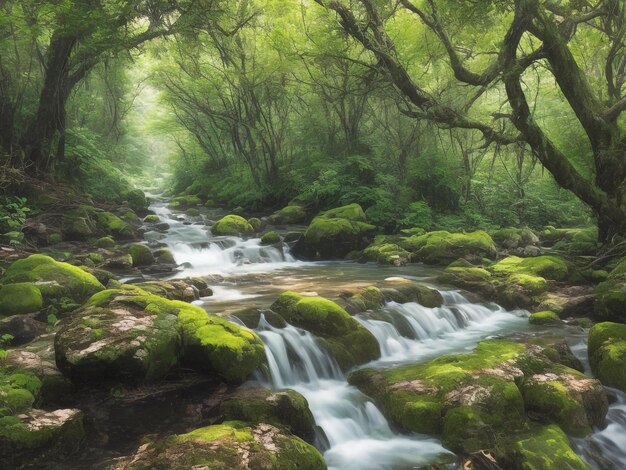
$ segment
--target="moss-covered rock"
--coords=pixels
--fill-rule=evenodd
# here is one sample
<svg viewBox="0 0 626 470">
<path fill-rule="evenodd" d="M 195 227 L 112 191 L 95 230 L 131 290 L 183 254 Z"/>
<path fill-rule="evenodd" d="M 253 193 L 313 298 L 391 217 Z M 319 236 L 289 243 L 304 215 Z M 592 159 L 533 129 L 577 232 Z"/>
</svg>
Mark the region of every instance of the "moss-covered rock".
<svg viewBox="0 0 626 470">
<path fill-rule="evenodd" d="M 595 325 L 590 329 L 588 341 L 588 352 L 591 368 L 595 376 L 604 384 L 611 387 L 614 387 L 626 392 L 626 324 L 604 322 Z"/>
<path fill-rule="evenodd" d="M 552 227 L 547 227 L 540 234 L 541 240 L 545 246 L 552 246 L 554 250 L 561 251 L 571 255 L 594 255 L 598 248 L 598 231 L 596 227 L 571 228 L 559 229 Z"/>
<path fill-rule="evenodd" d="M 133 266 L 133 257 L 129 254 L 122 255 L 116 256 L 105 261 L 104 267 L 108 269 L 119 270 L 130 270 Z"/>
<path fill-rule="evenodd" d="M 363 253 L 365 258 L 370 261 L 374 261 L 384 265 L 389 265 L 402 266 L 410 262 L 411 254 L 396 244 L 382 243 L 384 244 L 373 244 L 366 248 Z"/>
<path fill-rule="evenodd" d="M 558 470 L 562 469 L 577 470 L 589 470 L 589 466 L 583 462 L 579 456 L 572 450 L 568 439 L 564 432 L 556 425 L 533 427 L 531 432 L 514 438 L 510 450 L 510 460 L 512 468 L 527 470 Z"/>
<path fill-rule="evenodd" d="M 272 245 L 278 243 L 280 243 L 281 239 L 279 234 L 277 232 L 273 231 L 269 231 L 262 235 L 261 240 L 261 244 L 264 245 Z"/>
<path fill-rule="evenodd" d="M 144 211 L 148 208 L 149 204 L 144 192 L 139 189 L 132 189 L 123 194 L 121 199 L 132 209 L 135 211 Z"/>
<path fill-rule="evenodd" d="M 263 228 L 265 224 L 264 223 L 261 219 L 255 217 L 251 217 L 253 218 L 248 219 L 248 222 L 252 227 L 255 233 L 259 233 Z"/>
<path fill-rule="evenodd" d="M 144 470 L 162 468 L 186 470 L 192 468 L 208 468 L 216 470 L 280 469 L 285 470 L 323 470 L 327 468 L 322 456 L 314 447 L 297 437 L 269 424 L 250 425 L 240 421 L 228 421 L 221 424 L 198 429 L 186 434 L 174 436 L 142 446 L 133 456 L 117 465 L 116 470 Z"/>
<path fill-rule="evenodd" d="M 0 285 L 0 316 L 8 316 L 36 312 L 40 310 L 43 306 L 43 298 L 40 290 L 34 283 L 16 283 L 12 284 Z"/>
<path fill-rule="evenodd" d="M 521 228 L 507 227 L 495 231 L 490 234 L 495 243 L 506 249 L 513 249 L 537 244 L 539 242 L 539 238 L 530 228 Z"/>
<path fill-rule="evenodd" d="M 88 223 L 86 217 L 65 217 L 63 220 L 63 225 L 61 231 L 64 238 L 69 241 L 85 241 L 94 235 L 94 232 Z"/>
<path fill-rule="evenodd" d="M 303 207 L 296 205 L 289 205 L 269 216 L 268 219 L 269 223 L 274 224 L 297 224 L 305 222 L 307 216 L 306 212 Z"/>
<path fill-rule="evenodd" d="M 342 308 L 332 301 L 319 297 L 308 297 L 289 291 L 284 293 L 271 305 L 271 310 L 279 314 L 290 324 L 308 330 L 323 340 L 325 344 L 343 370 L 380 358 L 380 350 L 378 342 L 374 336 Z"/>
<path fill-rule="evenodd" d="M 134 231 L 130 225 L 117 216 L 109 212 L 99 212 L 97 215 L 97 223 L 99 230 L 108 235 L 112 235 L 115 239 L 122 240 L 127 240 L 135 237 Z"/>
<path fill-rule="evenodd" d="M 522 258 L 515 256 L 510 256 L 498 262 L 490 268 L 494 273 L 514 275 L 515 274 L 522 274 L 538 276 L 551 280 L 562 281 L 568 277 L 569 271 L 568 265 L 562 257 L 556 256 L 540 256 L 529 258 Z"/>
<path fill-rule="evenodd" d="M 117 245 L 116 244 L 115 240 L 111 237 L 109 236 L 105 236 L 107 237 L 102 237 L 95 242 L 94 245 L 98 248 L 113 248 Z"/>
<path fill-rule="evenodd" d="M 366 223 L 365 214 L 357 203 L 323 212 L 315 217 L 296 246 L 294 252 L 310 259 L 340 259 L 345 257 L 348 253 L 365 248 L 369 243 L 375 230 L 374 226 Z"/>
<path fill-rule="evenodd" d="M 557 314 L 551 311 L 540 311 L 542 312 L 537 312 L 530 315 L 529 319 L 529 323 L 537 325 L 551 325 L 560 324 L 561 320 Z"/>
<path fill-rule="evenodd" d="M 182 195 L 184 196 L 179 196 L 172 199 L 168 205 L 169 208 L 174 209 L 183 210 L 192 207 L 201 205 L 201 201 L 199 197 L 194 195 Z"/>
<path fill-rule="evenodd" d="M 235 383 L 243 381 L 263 361 L 264 351 L 262 343 L 255 334 L 219 317 L 211 316 L 200 308 L 184 302 L 169 300 L 149 293 L 135 286 L 124 286 L 124 288 L 104 291 L 93 296 L 83 308 L 61 323 L 61 328 L 55 339 L 55 350 L 57 365 L 62 372 L 74 380 L 87 381 L 111 379 L 135 382 L 156 380 L 165 376 L 173 366 L 183 361 L 197 368 L 214 373 L 226 381 Z"/>
<path fill-rule="evenodd" d="M 436 231 L 427 233 L 423 235 L 415 235 L 403 240 L 400 244 L 403 248 L 412 253 L 420 260 L 430 264 L 448 264 L 456 259 L 468 257 L 483 258 L 493 258 L 496 253 L 495 244 L 489 235 L 483 231 L 477 231 L 470 233 L 450 233 L 446 231 Z"/>
<path fill-rule="evenodd" d="M 206 297 L 212 295 L 212 291 L 202 279 L 186 278 L 188 279 L 175 279 L 167 281 L 148 281 L 132 284 L 148 292 L 172 300 L 178 300 L 188 302 L 192 302 L 202 297 Z M 196 285 L 199 281 L 200 285 Z"/>
<path fill-rule="evenodd" d="M 174 256 L 171 250 L 164 248 L 160 248 L 153 253 L 156 262 L 160 264 L 172 265 L 176 265 L 176 261 Z"/>
<path fill-rule="evenodd" d="M 439 280 L 444 283 L 475 293 L 479 294 L 485 298 L 489 299 L 494 295 L 495 289 L 489 272 L 483 268 L 477 267 L 458 267 L 450 265 L 439 277 Z"/>
<path fill-rule="evenodd" d="M 148 215 L 142 220 L 146 223 L 157 223 L 161 221 L 160 217 L 158 215 L 154 214 L 149 214 L 151 215 Z"/>
<path fill-rule="evenodd" d="M 95 293 L 104 289 L 103 285 L 92 275 L 77 267 L 63 262 L 58 262 L 48 256 L 36 254 L 19 260 L 11 264 L 0 281 L 3 285 L 19 283 L 32 283 L 40 290 L 45 305 L 55 300 L 60 300 L 65 297 L 81 303 Z"/>
<path fill-rule="evenodd" d="M 128 248 L 128 252 L 132 258 L 132 264 L 134 267 L 145 266 L 149 266 L 153 264 L 155 260 L 153 255 L 149 247 L 143 244 L 135 243 L 137 244 L 131 244 Z"/>
<path fill-rule="evenodd" d="M 227 215 L 221 219 L 212 226 L 211 230 L 214 235 L 229 236 L 244 236 L 254 234 L 254 228 L 249 224 L 247 220 L 240 216 L 236 215 Z"/>
<path fill-rule="evenodd" d="M 598 284 L 595 291 L 596 297 L 594 308 L 594 314 L 599 318 L 605 320 L 618 321 L 622 322 L 626 321 L 626 258 L 625 256 L 609 274 L 607 280 Z"/>
<path fill-rule="evenodd" d="M 246 388 L 240 389 L 220 404 L 220 413 L 227 421 L 236 420 L 254 423 L 266 423 L 285 428 L 295 435 L 309 442 L 313 442 L 315 435 L 315 421 L 304 396 L 293 390 L 272 391 L 267 389 Z"/>
<path fill-rule="evenodd" d="M 287 243 L 296 242 L 303 236 L 303 232 L 293 231 L 287 233 L 284 237 L 284 241 Z"/>
<path fill-rule="evenodd" d="M 561 356 L 551 346 L 535 344 L 524 345 L 510 341 L 494 340 L 480 343 L 471 354 L 442 356 L 432 361 L 384 370 L 362 369 L 350 375 L 349 382 L 373 398 L 392 421 L 408 431 L 441 435 L 445 446 L 456 452 L 469 453 L 488 448 L 496 448 L 508 439 L 512 432 L 525 429 L 529 424 L 526 411 L 566 427 L 568 431 L 583 434 L 591 431 L 591 426 L 601 424 L 608 408 L 606 396 L 599 382 L 552 360 L 559 360 Z"/>
</svg>

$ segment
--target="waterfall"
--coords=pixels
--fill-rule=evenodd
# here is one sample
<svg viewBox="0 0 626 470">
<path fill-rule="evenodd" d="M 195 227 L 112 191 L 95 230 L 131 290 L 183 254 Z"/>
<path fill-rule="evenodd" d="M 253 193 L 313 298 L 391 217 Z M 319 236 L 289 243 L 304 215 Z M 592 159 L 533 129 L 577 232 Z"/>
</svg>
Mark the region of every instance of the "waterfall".
<svg viewBox="0 0 626 470">
<path fill-rule="evenodd" d="M 324 455 L 330 469 L 353 470 L 372 470 L 419 467 L 435 461 L 443 455 L 452 455 L 436 440 L 421 435 L 419 439 L 395 434 L 380 411 L 371 400 L 356 388 L 348 384 L 334 359 L 320 345 L 311 333 L 289 325 L 284 328 L 274 328 L 262 316 L 256 331 L 264 342 L 273 388 L 290 388 L 300 392 L 307 400 L 317 425 L 322 429 L 329 446 Z"/>
</svg>

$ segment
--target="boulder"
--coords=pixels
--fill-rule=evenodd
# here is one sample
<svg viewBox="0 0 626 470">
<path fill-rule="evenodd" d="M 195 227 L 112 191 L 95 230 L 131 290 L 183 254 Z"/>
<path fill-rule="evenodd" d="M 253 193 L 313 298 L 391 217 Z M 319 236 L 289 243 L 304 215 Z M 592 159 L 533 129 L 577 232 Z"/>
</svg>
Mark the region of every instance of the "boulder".
<svg viewBox="0 0 626 470">
<path fill-rule="evenodd" d="M 148 266 L 152 265 L 154 263 L 155 259 L 149 247 L 143 244 L 136 243 L 132 244 L 128 247 L 128 253 L 131 255 L 133 267 Z"/>
<path fill-rule="evenodd" d="M 554 325 L 562 323 L 559 317 L 556 313 L 550 311 L 540 311 L 542 312 L 537 312 L 530 315 L 529 320 L 529 324 L 540 325 Z"/>
<path fill-rule="evenodd" d="M 521 228 L 507 227 L 495 231 L 490 234 L 496 244 L 506 249 L 524 248 L 530 245 L 535 245 L 539 243 L 539 238 L 530 228 Z"/>
<path fill-rule="evenodd" d="M 268 222 L 272 224 L 280 225 L 297 224 L 304 223 L 307 216 L 306 212 L 302 206 L 296 205 L 289 205 L 278 211 L 277 211 L 268 217 Z"/>
<path fill-rule="evenodd" d="M 261 245 L 273 245 L 279 243 L 280 243 L 281 239 L 279 234 L 277 232 L 273 231 L 269 231 L 262 235 L 261 240 Z"/>
<path fill-rule="evenodd" d="M 211 232 L 215 235 L 230 236 L 241 236 L 252 235 L 255 231 L 248 221 L 242 217 L 237 215 L 227 215 L 214 224 L 211 228 Z"/>
<path fill-rule="evenodd" d="M 380 358 L 380 349 L 376 338 L 365 328 L 336 303 L 321 297 L 308 297 L 291 291 L 287 291 L 280 295 L 270 308 L 284 318 L 290 324 L 307 330 L 319 337 L 337 361 L 343 370 Z"/>
<path fill-rule="evenodd" d="M 97 248 L 113 248 L 117 245 L 113 238 L 109 236 L 106 236 L 99 239 L 94 243 Z"/>
<path fill-rule="evenodd" d="M 95 293 L 105 288 L 94 276 L 79 268 L 63 262 L 59 262 L 45 255 L 36 254 L 23 259 L 18 260 L 9 266 L 0 281 L 2 285 L 14 284 L 18 283 L 23 285 L 18 289 L 26 289 L 34 296 L 32 300 L 33 306 L 38 303 L 38 297 L 35 292 L 35 288 L 39 290 L 42 296 L 44 305 L 48 305 L 51 301 L 59 301 L 63 298 L 68 298 L 77 303 L 82 303 Z M 29 283 L 34 287 L 26 287 L 22 283 Z M 14 288 L 9 288 L 9 292 Z"/>
<path fill-rule="evenodd" d="M 113 236 L 116 240 L 126 240 L 133 239 L 135 235 L 133 228 L 119 217 L 109 212 L 99 212 L 97 215 L 97 225 L 100 231 L 105 234 Z"/>
<path fill-rule="evenodd" d="M 590 330 L 588 341 L 588 352 L 591 369 L 596 377 L 605 385 L 616 388 L 626 392 L 626 324 L 607 322 L 595 324 Z"/>
<path fill-rule="evenodd" d="M 486 269 L 479 267 L 459 267 L 450 265 L 439 277 L 439 281 L 470 292 L 478 294 L 487 299 L 492 298 L 495 292 L 495 288 L 493 283 L 491 274 Z"/>
<path fill-rule="evenodd" d="M 621 322 L 626 321 L 626 256 L 620 262 L 609 274 L 607 280 L 598 284 L 595 291 L 596 297 L 594 308 L 594 315 L 602 320 L 619 321 Z"/>
<path fill-rule="evenodd" d="M 143 191 L 139 189 L 132 189 L 123 194 L 121 198 L 132 210 L 142 212 L 147 210 L 149 203 Z"/>
<path fill-rule="evenodd" d="M 35 284 L 26 282 L 27 283 L 20 283 L 0 285 L 0 317 L 5 316 L 9 316 L 23 314 L 39 311 L 43 306 L 43 298 L 40 290 Z"/>
<path fill-rule="evenodd" d="M 566 280 L 569 274 L 569 269 L 567 264 L 563 258 L 558 256 L 541 256 L 529 258 L 522 258 L 515 256 L 508 256 L 489 268 L 496 274 L 510 275 L 521 274 L 544 277 L 546 279 L 561 281 Z"/>
<path fill-rule="evenodd" d="M 199 197 L 194 195 L 185 195 L 183 196 L 179 196 L 172 199 L 168 205 L 169 208 L 174 209 L 183 210 L 195 206 L 201 205 L 201 201 Z"/>
<path fill-rule="evenodd" d="M 396 244 L 382 243 L 384 244 L 373 244 L 366 248 L 363 253 L 364 257 L 369 261 L 374 261 L 384 265 L 404 266 L 411 260 L 411 254 Z"/>
<path fill-rule="evenodd" d="M 274 426 L 264 423 L 254 425 L 238 421 L 228 421 L 221 424 L 200 428 L 186 434 L 172 436 L 155 442 L 142 445 L 134 455 L 118 463 L 115 470 L 147 470 L 157 468 L 166 468 L 176 470 L 198 469 L 203 468 L 231 470 L 272 469 L 323 470 L 327 468 L 323 458 L 319 451 L 304 441 Z"/>
<path fill-rule="evenodd" d="M 212 295 L 212 291 L 202 279 L 175 279 L 168 281 L 148 281 L 132 284 L 150 293 L 172 300 L 178 300 L 188 302 L 192 302 L 200 298 Z M 199 283 L 200 288 L 195 285 Z"/>
<path fill-rule="evenodd" d="M 400 246 L 406 250 L 414 254 L 417 259 L 429 264 L 447 264 L 460 258 L 494 258 L 496 254 L 496 248 L 494 243 L 490 236 L 484 231 L 477 231 L 470 233 L 450 233 L 446 231 L 437 231 L 419 235 L 414 235 L 401 241 Z"/>
</svg>

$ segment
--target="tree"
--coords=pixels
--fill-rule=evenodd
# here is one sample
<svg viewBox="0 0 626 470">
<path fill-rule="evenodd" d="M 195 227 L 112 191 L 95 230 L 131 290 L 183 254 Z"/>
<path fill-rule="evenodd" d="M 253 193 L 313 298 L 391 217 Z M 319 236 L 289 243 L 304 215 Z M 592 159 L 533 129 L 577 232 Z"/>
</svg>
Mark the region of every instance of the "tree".
<svg viewBox="0 0 626 470">
<path fill-rule="evenodd" d="M 617 0 L 601 0 L 591 4 L 587 2 L 541 2 L 537 0 L 500 0 L 477 2 L 460 10 L 463 15 L 473 14 L 489 16 L 508 23 L 508 28 L 497 49 L 488 52 L 494 58 L 479 72 L 472 71 L 465 59 L 476 55 L 472 45 L 456 43 L 446 24 L 453 6 L 446 1 L 429 0 L 416 2 L 409 0 L 382 2 L 359 0 L 349 4 L 339 0 L 315 0 L 318 4 L 337 13 L 342 29 L 371 51 L 394 85 L 407 99 L 413 115 L 436 123 L 442 127 L 468 129 L 480 133 L 486 146 L 492 144 L 505 145 L 525 143 L 560 186 L 569 190 L 592 209 L 597 216 L 601 241 L 609 241 L 614 235 L 626 233 L 626 213 L 624 197 L 626 193 L 626 142 L 623 126 L 619 119 L 626 107 L 625 88 L 626 48 L 624 43 L 626 16 L 624 2 Z M 410 12 L 428 28 L 444 50 L 456 83 L 471 87 L 474 91 L 462 106 L 452 106 L 416 82 L 402 61 L 386 28 L 386 21 L 393 16 L 397 8 Z M 589 175 L 582 174 L 537 120 L 527 98 L 529 90 L 524 81 L 525 72 L 540 68 L 545 78 L 554 80 L 586 135 L 592 155 L 594 172 Z M 594 28 L 610 46 L 602 55 L 605 86 L 591 86 L 589 75 L 576 56 L 573 43 L 585 28 Z M 508 112 L 492 109 L 493 122 L 474 117 L 470 110 L 479 97 L 503 84 L 508 100 Z M 504 118 L 513 124 L 519 133 L 512 132 L 510 126 L 500 124 Z"/>
</svg>

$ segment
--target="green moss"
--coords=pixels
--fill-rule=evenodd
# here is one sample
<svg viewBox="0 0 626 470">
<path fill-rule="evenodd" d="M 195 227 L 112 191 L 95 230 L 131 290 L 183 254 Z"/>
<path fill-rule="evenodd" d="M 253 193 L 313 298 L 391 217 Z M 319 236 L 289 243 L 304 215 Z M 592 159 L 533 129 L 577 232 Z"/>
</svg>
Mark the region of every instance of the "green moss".
<svg viewBox="0 0 626 470">
<path fill-rule="evenodd" d="M 277 232 L 273 231 L 269 231 L 264 234 L 261 238 L 261 244 L 264 245 L 272 245 L 278 243 L 281 241 L 280 236 Z"/>
<path fill-rule="evenodd" d="M 43 297 L 38 287 L 31 283 L 17 283 L 13 284 L 8 284 L 0 286 L 0 316 L 6 316 L 37 312 L 43 307 Z"/>
<path fill-rule="evenodd" d="M 289 205 L 271 215 L 268 219 L 270 223 L 275 224 L 298 224 L 304 222 L 306 218 L 306 213 L 304 209 L 300 206 L 294 205 Z"/>
<path fill-rule="evenodd" d="M 532 295 L 537 295 L 542 293 L 546 291 L 548 287 L 548 282 L 543 277 L 527 274 L 514 274 L 509 277 L 508 282 L 514 283 L 520 286 L 527 292 Z"/>
<path fill-rule="evenodd" d="M 560 324 L 561 321 L 558 315 L 552 311 L 544 311 L 531 314 L 529 318 L 529 323 L 537 325 L 549 325 Z"/>
<path fill-rule="evenodd" d="M 6 409 L 11 413 L 17 413 L 25 411 L 32 407 L 35 400 L 35 398 L 31 392 L 23 388 L 4 385 L 0 385 L 0 409 Z"/>
<path fill-rule="evenodd" d="M 55 232 L 51 233 L 47 236 L 47 240 L 50 245 L 52 245 L 60 243 L 63 241 L 63 237 L 61 233 Z"/>
<path fill-rule="evenodd" d="M 2 284 L 23 283 L 36 283 L 46 304 L 53 299 L 59 300 L 63 297 L 68 297 L 77 302 L 82 302 L 96 292 L 103 290 L 104 286 L 92 275 L 79 268 L 66 263 L 56 261 L 48 256 L 36 254 L 14 262 L 6 271 L 2 279 Z"/>
<path fill-rule="evenodd" d="M 199 197 L 194 195 L 186 195 L 184 196 L 179 196 L 172 199 L 168 205 L 169 208 L 174 209 L 185 209 L 193 206 L 197 206 L 201 204 L 201 201 Z"/>
<path fill-rule="evenodd" d="M 434 264 L 447 264 L 454 260 L 468 256 L 486 257 L 489 258 L 495 256 L 496 251 L 494 242 L 486 232 L 482 231 L 477 231 L 470 233 L 450 233 L 446 231 L 436 231 L 427 233 L 423 235 L 415 235 L 405 239 L 399 244 L 405 249 L 415 254 L 417 258 L 427 263 Z"/>
<path fill-rule="evenodd" d="M 503 274 L 527 274 L 544 277 L 545 278 L 559 281 L 567 279 L 569 271 L 567 264 L 561 257 L 555 256 L 541 256 L 530 258 L 521 258 L 514 256 L 510 256 L 500 261 L 490 268 L 496 273 Z"/>
<path fill-rule="evenodd" d="M 122 195 L 122 200 L 128 204 L 133 210 L 145 210 L 149 204 L 144 192 L 139 189 L 133 189 L 128 191 Z"/>
<path fill-rule="evenodd" d="M 232 236 L 239 236 L 250 235 L 254 233 L 254 229 L 243 217 L 236 215 L 227 215 L 218 221 L 211 229 L 211 230 L 214 235 Z"/>
<path fill-rule="evenodd" d="M 519 228 L 507 227 L 509 228 L 504 228 L 494 231 L 491 235 L 493 239 L 497 244 L 506 248 L 516 248 L 534 244 L 539 241 L 538 237 L 528 228 Z"/>
<path fill-rule="evenodd" d="M 402 265 L 407 263 L 410 259 L 411 254 L 396 244 L 388 244 L 378 244 L 371 245 L 364 250 L 364 256 L 370 261 L 374 261 L 384 265 Z"/>
<path fill-rule="evenodd" d="M 161 221 L 160 217 L 159 216 L 154 214 L 150 214 L 143 219 L 144 222 L 149 223 L 157 223 Z"/>
<path fill-rule="evenodd" d="M 63 219 L 62 233 L 67 240 L 78 241 L 85 241 L 93 235 L 93 231 L 85 217 L 80 217 L 68 216 Z"/>
<path fill-rule="evenodd" d="M 143 266 L 149 266 L 153 264 L 155 260 L 153 255 L 150 249 L 145 245 L 136 243 L 138 244 L 133 244 L 128 247 L 128 252 L 132 258 L 132 263 L 134 267 Z"/>
<path fill-rule="evenodd" d="M 626 320 L 625 311 L 626 313 L 626 277 L 622 275 L 614 275 L 612 272 L 608 280 L 599 284 L 595 289 L 596 299 L 594 305 L 594 314 L 601 319 L 608 320 L 622 321 Z"/>
<path fill-rule="evenodd" d="M 588 347 L 588 351 L 591 368 L 596 377 L 605 385 L 621 389 L 626 392 L 626 324 L 603 322 L 595 325 L 589 330 Z"/>
<path fill-rule="evenodd" d="M 101 248 L 114 248 L 116 244 L 113 238 L 109 236 L 107 236 L 99 239 L 94 243 L 96 247 Z"/>
<path fill-rule="evenodd" d="M 159 263 L 168 264 L 176 264 L 176 262 L 173 254 L 170 250 L 165 248 L 161 248 L 161 249 L 156 250 L 153 254 L 156 259 Z"/>
<path fill-rule="evenodd" d="M 248 223 L 252 226 L 253 230 L 257 233 L 261 231 L 263 227 L 263 222 L 258 218 L 255 217 L 248 219 Z"/>
<path fill-rule="evenodd" d="M 588 470 L 589 468 L 571 448 L 567 437 L 557 425 L 544 426 L 538 430 L 534 429 L 532 434 L 518 439 L 514 442 L 513 449 L 515 468 L 519 468 L 525 470 L 559 470 L 563 469 L 576 470 Z"/>
<path fill-rule="evenodd" d="M 362 222 L 339 218 L 329 218 L 318 216 L 311 223 L 306 230 L 303 237 L 305 256 L 316 259 L 333 259 L 342 258 L 352 251 L 361 249 L 367 245 L 368 238 L 374 231 L 375 227 L 366 223 Z"/>
<path fill-rule="evenodd" d="M 109 212 L 100 212 L 97 216 L 97 221 L 99 229 L 105 233 L 111 235 L 117 239 L 129 239 L 134 237 L 133 229 L 119 217 Z"/>
</svg>

